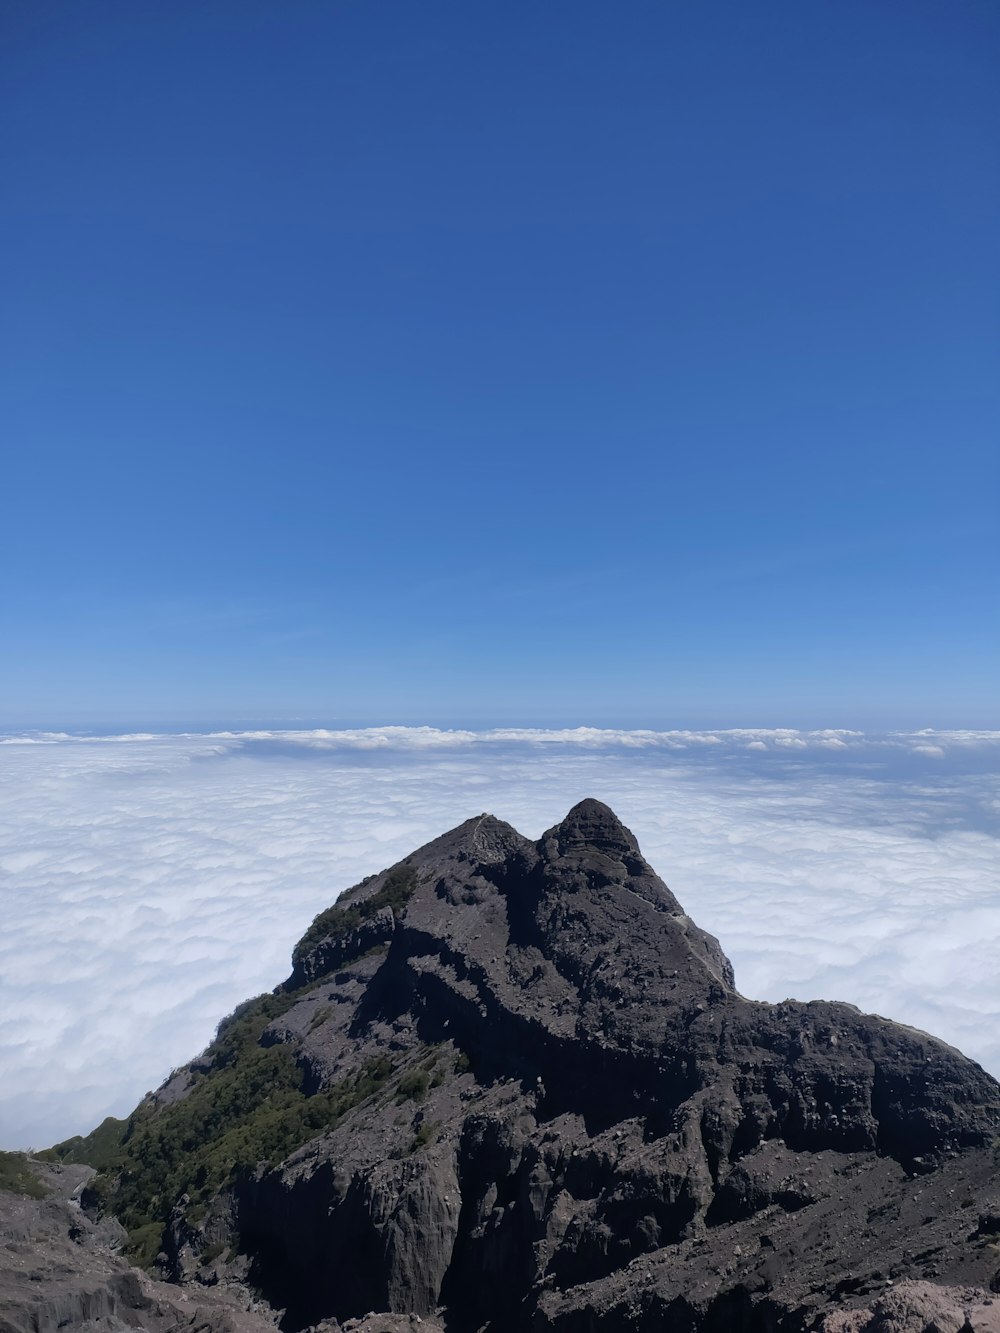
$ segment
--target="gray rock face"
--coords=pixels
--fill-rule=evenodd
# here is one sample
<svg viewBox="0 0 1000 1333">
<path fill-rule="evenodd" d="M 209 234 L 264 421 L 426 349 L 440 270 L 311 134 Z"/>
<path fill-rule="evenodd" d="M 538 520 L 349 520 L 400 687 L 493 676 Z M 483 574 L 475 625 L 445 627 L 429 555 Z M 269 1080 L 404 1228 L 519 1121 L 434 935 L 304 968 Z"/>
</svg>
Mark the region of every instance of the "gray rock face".
<svg viewBox="0 0 1000 1333">
<path fill-rule="evenodd" d="M 913 1279 L 987 1288 L 998 1263 L 992 1225 L 1000 1087 L 975 1064 L 929 1036 L 836 1003 L 757 1004 L 741 997 L 719 943 L 696 926 L 643 858 L 633 836 L 603 804 L 585 800 L 535 844 L 489 814 L 469 821 L 406 858 L 407 898 L 381 907 L 401 867 L 374 877 L 338 900 L 355 926 L 311 941 L 289 983 L 294 1003 L 263 1032 L 262 1043 L 291 1048 L 314 1093 L 340 1085 L 378 1057 L 392 1059 L 392 1080 L 282 1162 L 241 1173 L 208 1211 L 214 1227 L 228 1226 L 254 1286 L 283 1314 L 286 1329 L 348 1324 L 374 1332 L 441 1320 L 451 1333 L 528 1329 L 541 1333 L 600 1333 L 660 1329 L 728 1333 L 811 1329 L 838 1308 L 874 1309 L 890 1281 Z M 167 1235 L 175 1277 L 192 1276 L 198 1229 L 185 1228 L 183 1204 Z M 194 1075 L 176 1080 L 171 1097 L 183 1097 Z"/>
<path fill-rule="evenodd" d="M 186 1290 L 155 1281 L 117 1255 L 125 1234 L 111 1218 L 96 1223 L 82 1212 L 76 1198 L 92 1170 L 82 1166 L 59 1166 L 35 1161 L 31 1167 L 49 1192 L 40 1200 L 0 1190 L 0 1333 L 55 1333 L 59 1330 L 79 1330 L 85 1333 L 124 1333 L 128 1330 L 168 1333 L 187 1327 L 193 1333 L 274 1333 L 275 1322 L 271 1311 L 253 1311 L 241 1292 Z"/>
<path fill-rule="evenodd" d="M 868 1306 L 826 1316 L 821 1325 L 821 1333 L 895 1333 L 912 1330 L 922 1333 L 1000 1333 L 1000 1304 L 976 1289 L 943 1287 L 924 1282 L 903 1282 L 889 1290 Z"/>
<path fill-rule="evenodd" d="M 383 907 L 374 913 L 370 919 L 362 922 L 342 938 L 321 940 L 303 961 L 299 979 L 302 984 L 307 984 L 334 971 L 347 961 L 356 958 L 388 941 L 395 930 L 395 917 L 391 907 Z"/>
</svg>

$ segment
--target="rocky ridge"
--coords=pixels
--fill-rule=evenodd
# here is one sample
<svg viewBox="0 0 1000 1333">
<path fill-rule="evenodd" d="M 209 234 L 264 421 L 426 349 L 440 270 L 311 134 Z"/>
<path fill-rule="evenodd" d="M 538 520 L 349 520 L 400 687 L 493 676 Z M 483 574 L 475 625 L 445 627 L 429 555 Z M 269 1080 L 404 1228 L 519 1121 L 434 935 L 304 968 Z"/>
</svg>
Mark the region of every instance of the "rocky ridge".
<svg viewBox="0 0 1000 1333">
<path fill-rule="evenodd" d="M 186 1286 L 248 1284 L 281 1314 L 284 1328 L 392 1330 L 416 1319 L 454 1333 L 518 1329 L 557 1333 L 666 1329 L 691 1333 L 823 1329 L 831 1333 L 948 1329 L 951 1309 L 974 1331 L 995 1329 L 991 1287 L 1000 1287 L 1000 1191 L 995 1190 L 1000 1087 L 976 1065 L 933 1037 L 833 1002 L 762 1004 L 741 997 L 719 943 L 695 925 L 643 858 L 632 834 L 601 803 L 585 800 L 535 844 L 489 814 L 469 821 L 342 896 L 297 946 L 290 981 L 222 1029 L 216 1043 L 135 1113 L 87 1196 L 91 1210 L 112 1210 L 157 1239 L 159 1272 Z M 202 1144 L 192 1126 L 215 1118 L 217 1138 Z"/>
</svg>

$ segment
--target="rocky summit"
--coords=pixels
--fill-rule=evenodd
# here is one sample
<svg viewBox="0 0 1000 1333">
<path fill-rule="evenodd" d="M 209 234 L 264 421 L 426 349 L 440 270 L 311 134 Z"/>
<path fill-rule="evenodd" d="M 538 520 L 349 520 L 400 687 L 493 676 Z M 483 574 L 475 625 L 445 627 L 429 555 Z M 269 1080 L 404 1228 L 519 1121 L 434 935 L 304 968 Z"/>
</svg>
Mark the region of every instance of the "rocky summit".
<svg viewBox="0 0 1000 1333">
<path fill-rule="evenodd" d="M 103 1327 L 256 1329 L 269 1318 L 288 1330 L 530 1330 L 534 1333 L 774 1333 L 1000 1333 L 1000 1085 L 957 1051 L 925 1034 L 836 1002 L 764 1004 L 741 997 L 720 944 L 689 919 L 610 808 L 587 799 L 534 843 L 489 814 L 472 819 L 349 891 L 317 918 L 295 949 L 289 981 L 227 1018 L 210 1047 L 122 1121 L 52 1149 L 39 1171 L 88 1171 L 75 1214 L 77 1269 L 99 1253 L 98 1287 L 119 1291 L 94 1307 Z M 41 1265 L 39 1281 L 12 1280 L 7 1244 L 3 1333 L 47 1333 L 48 1327 L 89 1327 L 85 1308 L 61 1297 L 62 1321 L 41 1316 L 58 1268 L 63 1289 L 76 1281 L 64 1259 Z M 27 1214 L 56 1204 L 18 1198 L 21 1244 L 31 1244 Z"/>
</svg>

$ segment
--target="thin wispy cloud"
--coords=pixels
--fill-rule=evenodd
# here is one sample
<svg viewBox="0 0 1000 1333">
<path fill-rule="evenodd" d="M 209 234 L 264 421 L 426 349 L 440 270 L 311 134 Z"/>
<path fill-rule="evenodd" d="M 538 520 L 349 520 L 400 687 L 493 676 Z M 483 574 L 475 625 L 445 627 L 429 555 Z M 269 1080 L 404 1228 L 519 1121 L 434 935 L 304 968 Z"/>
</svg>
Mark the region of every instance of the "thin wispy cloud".
<svg viewBox="0 0 1000 1333">
<path fill-rule="evenodd" d="M 713 732 L 504 729 L 483 732 L 387 727 L 364 729 L 83 737 L 54 733 L 0 737 L 0 880 L 5 920 L 0 945 L 0 1146 L 39 1146 L 129 1110 L 143 1093 L 206 1044 L 218 1019 L 240 1000 L 284 979 L 292 946 L 312 917 L 345 888 L 472 814 L 488 809 L 535 837 L 585 794 L 604 799 L 634 829 L 648 858 L 698 922 L 721 937 L 743 993 L 759 999 L 835 997 L 937 1033 L 1000 1074 L 1000 980 L 996 980 L 1000 735 L 974 731 L 867 735 L 854 731 L 734 730 Z"/>
</svg>

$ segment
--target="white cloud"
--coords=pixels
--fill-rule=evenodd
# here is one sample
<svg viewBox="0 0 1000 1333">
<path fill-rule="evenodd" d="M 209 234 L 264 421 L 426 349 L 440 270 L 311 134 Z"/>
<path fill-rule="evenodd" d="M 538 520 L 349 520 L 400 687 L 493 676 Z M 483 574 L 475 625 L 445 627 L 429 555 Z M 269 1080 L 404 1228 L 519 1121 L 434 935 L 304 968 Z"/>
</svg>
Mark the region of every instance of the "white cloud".
<svg viewBox="0 0 1000 1333">
<path fill-rule="evenodd" d="M 1000 931 L 997 894 L 1000 734 L 967 732 L 867 737 L 858 732 L 743 729 L 716 732 L 504 729 L 481 733 L 388 727 L 364 730 L 77 738 L 60 735 L 3 738 L 0 759 L 0 1146 L 40 1145 L 92 1127 L 107 1113 L 123 1114 L 172 1067 L 197 1052 L 232 1005 L 286 976 L 291 946 L 314 915 L 346 887 L 472 814 L 488 808 L 535 837 L 585 794 L 600 797 L 616 809 L 693 917 L 721 938 L 744 993 L 763 999 L 837 997 L 933 1031 L 1000 1073 L 1000 982 L 994 964 Z"/>
</svg>

